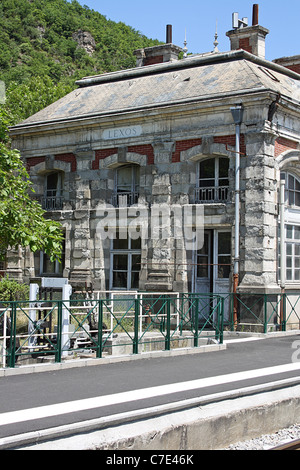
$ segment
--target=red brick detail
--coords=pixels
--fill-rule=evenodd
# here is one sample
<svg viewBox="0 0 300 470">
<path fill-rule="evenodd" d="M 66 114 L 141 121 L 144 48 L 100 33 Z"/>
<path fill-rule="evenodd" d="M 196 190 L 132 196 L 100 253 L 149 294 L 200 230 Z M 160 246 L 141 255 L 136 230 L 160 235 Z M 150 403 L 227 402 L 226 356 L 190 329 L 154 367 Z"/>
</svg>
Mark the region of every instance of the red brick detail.
<svg viewBox="0 0 300 470">
<path fill-rule="evenodd" d="M 111 149 L 107 149 L 97 150 L 95 152 L 95 159 L 92 163 L 92 169 L 96 170 L 99 169 L 99 161 L 104 159 L 110 156 L 118 153 L 118 149 L 116 148 L 109 148 Z"/>
<path fill-rule="evenodd" d="M 148 158 L 147 164 L 149 165 L 154 164 L 154 152 L 153 148 L 151 144 L 147 144 L 143 145 L 137 145 L 128 147 L 128 152 L 131 152 L 143 155 L 146 155 Z"/>
<path fill-rule="evenodd" d="M 191 139 L 183 141 L 177 141 L 176 143 L 175 150 L 173 153 L 172 158 L 172 162 L 175 163 L 180 162 L 180 153 L 183 151 L 189 150 L 191 148 L 202 144 L 202 138 L 198 138 L 200 139 Z"/>
<path fill-rule="evenodd" d="M 294 150 L 298 148 L 298 143 L 282 137 L 279 137 L 275 142 L 275 158 L 284 152 L 290 150 Z"/>
<path fill-rule="evenodd" d="M 229 135 L 227 136 L 215 136 L 214 139 L 214 143 L 220 143 L 225 145 L 226 146 L 235 147 L 236 143 L 236 136 L 234 135 Z M 246 154 L 246 152 L 245 139 L 243 134 L 241 134 L 240 139 L 240 152 L 244 154 Z"/>
<path fill-rule="evenodd" d="M 77 163 L 75 155 L 72 153 L 65 153 L 67 154 L 63 154 L 55 155 L 55 160 L 57 161 L 61 161 L 69 163 L 71 163 L 71 171 L 74 172 L 77 170 Z"/>
<path fill-rule="evenodd" d="M 37 165 L 38 164 L 45 162 L 45 157 L 29 157 L 31 158 L 27 158 L 26 163 L 26 167 L 28 172 L 30 172 L 31 167 L 33 167 Z"/>
<path fill-rule="evenodd" d="M 252 46 L 250 46 L 250 42 L 249 37 L 247 38 L 241 38 L 239 41 L 239 48 L 244 50 L 250 53 L 252 53 Z"/>
<path fill-rule="evenodd" d="M 285 66 L 285 68 L 289 69 L 299 74 L 300 74 L 300 64 L 293 64 L 291 65 Z M 281 65 L 280 63 L 279 65 Z"/>
<path fill-rule="evenodd" d="M 158 64 L 163 62 L 163 55 L 159 56 L 151 57 L 145 59 L 143 64 L 144 66 Z"/>
</svg>

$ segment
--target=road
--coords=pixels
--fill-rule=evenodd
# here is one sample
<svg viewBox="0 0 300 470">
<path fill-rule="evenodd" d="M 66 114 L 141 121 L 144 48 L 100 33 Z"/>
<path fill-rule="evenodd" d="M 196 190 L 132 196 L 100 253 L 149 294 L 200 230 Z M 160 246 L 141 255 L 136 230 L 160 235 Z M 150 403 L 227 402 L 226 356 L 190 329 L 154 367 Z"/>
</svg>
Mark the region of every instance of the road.
<svg viewBox="0 0 300 470">
<path fill-rule="evenodd" d="M 179 403 L 185 400 L 197 399 L 246 387 L 292 378 L 300 384 L 300 353 L 298 360 L 297 351 L 300 347 L 300 335 L 295 335 L 248 341 L 235 340 L 228 342 L 226 350 L 200 354 L 135 360 L 131 362 L 121 362 L 96 366 L 75 368 L 31 374 L 14 375 L 0 378 L 0 445 L 4 438 L 79 423 L 106 418 L 109 423 L 111 416 L 121 416 L 126 413 Z"/>
</svg>

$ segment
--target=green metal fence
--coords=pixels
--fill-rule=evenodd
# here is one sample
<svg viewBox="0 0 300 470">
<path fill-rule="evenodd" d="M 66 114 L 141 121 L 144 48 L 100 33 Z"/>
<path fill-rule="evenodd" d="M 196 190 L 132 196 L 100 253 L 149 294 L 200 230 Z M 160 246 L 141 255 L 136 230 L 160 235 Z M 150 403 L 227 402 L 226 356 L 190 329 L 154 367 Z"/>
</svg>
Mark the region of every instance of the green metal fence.
<svg viewBox="0 0 300 470">
<path fill-rule="evenodd" d="M 300 293 L 283 293 L 265 294 L 241 293 L 239 294 L 233 294 L 223 295 L 224 303 L 227 307 L 224 308 L 224 326 L 231 330 L 250 331 L 263 333 L 281 331 L 285 331 L 288 329 L 300 329 Z M 235 306 L 236 310 L 237 322 L 235 322 L 234 311 Z"/>
<path fill-rule="evenodd" d="M 191 295 L 187 294 L 177 295 L 142 295 L 138 295 L 113 298 L 87 299 L 78 299 L 28 302 L 22 301 L 0 303 L 0 352 L 1 366 L 13 368 L 17 365 L 49 360 L 59 362 L 67 359 L 87 356 L 99 358 L 108 355 L 138 354 L 146 351 L 169 350 L 180 347 L 197 347 L 208 342 L 209 337 L 223 343 L 223 321 L 224 301 L 222 297 L 217 295 Z"/>
<path fill-rule="evenodd" d="M 254 294 L 249 293 L 231 294 L 167 294 L 128 293 L 111 296 L 105 295 L 87 299 L 78 299 L 74 295 L 69 301 L 53 300 L 39 300 L 35 302 L 1 302 L 0 307 L 0 367 L 13 367 L 24 364 L 45 361 L 61 362 L 68 359 L 83 357 L 93 357 L 100 358 L 107 355 L 116 356 L 187 347 L 197 348 L 213 339 L 222 344 L 223 340 L 224 330 L 266 333 L 300 328 L 300 293 Z"/>
</svg>

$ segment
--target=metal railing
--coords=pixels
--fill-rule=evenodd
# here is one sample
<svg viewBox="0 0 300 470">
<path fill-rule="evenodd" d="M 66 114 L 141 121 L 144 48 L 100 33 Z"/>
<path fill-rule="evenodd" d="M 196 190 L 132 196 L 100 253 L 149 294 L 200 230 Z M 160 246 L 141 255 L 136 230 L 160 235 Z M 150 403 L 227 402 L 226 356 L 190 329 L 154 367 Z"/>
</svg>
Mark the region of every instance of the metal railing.
<svg viewBox="0 0 300 470">
<path fill-rule="evenodd" d="M 101 358 L 106 355 L 118 356 L 158 350 L 169 350 L 180 347 L 197 347 L 207 343 L 209 338 L 213 338 L 219 342 L 223 343 L 223 298 L 216 295 L 201 296 L 185 294 L 165 295 L 137 294 L 132 296 L 109 297 L 97 299 L 80 299 L 28 302 L 23 301 L 3 302 L 0 309 L 0 351 L 1 367 L 13 368 L 18 365 L 44 361 L 61 362 L 65 359 L 76 358 L 89 354 L 89 357 Z"/>
<path fill-rule="evenodd" d="M 300 293 L 277 293 L 271 294 L 243 293 L 235 294 L 231 293 L 229 294 L 220 294 L 224 299 L 224 325 L 231 330 L 234 330 L 263 333 L 292 330 L 293 329 L 300 329 Z M 234 317 L 234 309 L 236 305 L 236 310 L 237 323 Z"/>
<path fill-rule="evenodd" d="M 264 333 L 300 329 L 300 293 L 262 294 L 241 293 L 237 294 L 189 294 L 167 293 L 113 292 L 95 293 L 91 295 L 74 294 L 70 300 L 40 300 L 33 302 L 18 301 L 14 302 L 1 302 L 0 307 L 0 364 L 2 368 L 44 361 L 61 362 L 66 359 L 86 357 L 120 356 L 160 350 L 169 350 L 177 348 L 196 348 L 213 340 L 223 344 L 224 330 Z M 237 308 L 237 324 L 233 317 L 234 308 Z"/>
<path fill-rule="evenodd" d="M 195 188 L 194 197 L 195 202 L 196 204 L 205 203 L 217 203 L 219 202 L 224 203 L 228 201 L 229 187 L 227 186 L 217 186 L 215 187 L 199 187 Z"/>
<path fill-rule="evenodd" d="M 64 199 L 63 197 L 52 195 L 54 196 L 45 196 L 40 198 L 40 202 L 42 206 L 43 209 L 47 211 L 62 210 L 63 208 Z"/>
<path fill-rule="evenodd" d="M 129 192 L 117 192 L 112 195 L 112 199 L 111 202 L 114 207 L 128 207 L 138 203 L 139 194 L 140 193 L 135 191 L 131 191 Z"/>
</svg>

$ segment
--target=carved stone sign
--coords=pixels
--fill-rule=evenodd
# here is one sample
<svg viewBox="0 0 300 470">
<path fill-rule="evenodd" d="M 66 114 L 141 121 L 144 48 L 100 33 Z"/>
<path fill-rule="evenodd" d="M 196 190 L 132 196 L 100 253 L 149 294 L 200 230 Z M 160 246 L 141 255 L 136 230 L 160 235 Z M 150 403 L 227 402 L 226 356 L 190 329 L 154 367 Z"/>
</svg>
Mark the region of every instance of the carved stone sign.
<svg viewBox="0 0 300 470">
<path fill-rule="evenodd" d="M 103 131 L 102 138 L 105 140 L 110 140 L 128 138 L 136 137 L 141 135 L 142 133 L 142 126 L 129 126 L 131 127 L 114 128 Z"/>
</svg>

